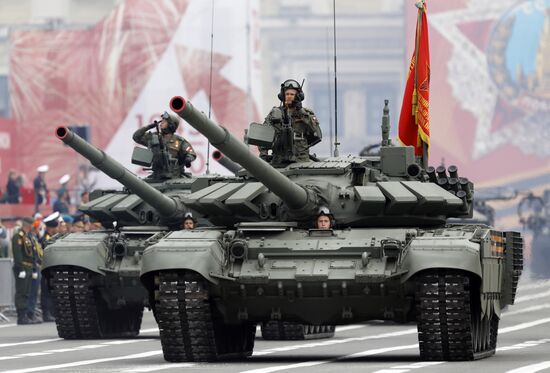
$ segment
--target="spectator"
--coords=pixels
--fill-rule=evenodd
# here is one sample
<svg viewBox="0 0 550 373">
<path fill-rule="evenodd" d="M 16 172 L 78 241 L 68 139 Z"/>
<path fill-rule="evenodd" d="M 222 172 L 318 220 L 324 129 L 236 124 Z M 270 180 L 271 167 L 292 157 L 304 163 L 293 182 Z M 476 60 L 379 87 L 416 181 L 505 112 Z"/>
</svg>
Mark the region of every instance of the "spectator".
<svg viewBox="0 0 550 373">
<path fill-rule="evenodd" d="M 8 174 L 8 180 L 6 188 L 6 195 L 5 202 L 11 204 L 18 204 L 21 200 L 20 191 L 23 181 L 21 176 L 17 174 L 14 170 L 10 170 Z"/>
<path fill-rule="evenodd" d="M 47 198 L 48 190 L 45 181 L 45 174 L 49 169 L 49 165 L 42 165 L 37 168 L 38 175 L 34 178 L 33 185 L 35 200 L 35 212 L 39 212 L 39 206 L 43 204 L 47 203 Z"/>
<path fill-rule="evenodd" d="M 0 258 L 7 258 L 8 256 L 8 248 L 9 244 L 8 243 L 7 229 L 2 223 L 0 218 Z"/>
<path fill-rule="evenodd" d="M 69 208 L 68 193 L 64 190 L 60 189 L 59 191 L 58 189 L 58 198 L 53 205 L 53 212 L 58 212 L 63 215 L 68 214 L 69 212 Z"/>
</svg>

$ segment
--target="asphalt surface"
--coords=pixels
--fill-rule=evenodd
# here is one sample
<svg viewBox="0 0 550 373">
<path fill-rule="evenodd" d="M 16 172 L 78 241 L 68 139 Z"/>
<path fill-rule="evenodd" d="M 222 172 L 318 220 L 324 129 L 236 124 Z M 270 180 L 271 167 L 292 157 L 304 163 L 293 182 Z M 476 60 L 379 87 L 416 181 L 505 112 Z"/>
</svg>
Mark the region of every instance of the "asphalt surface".
<svg viewBox="0 0 550 373">
<path fill-rule="evenodd" d="M 426 372 L 461 372 L 470 371 L 524 373 L 550 371 L 550 280 L 530 280 L 522 278 L 515 304 L 504 312 L 500 323 L 497 352 L 493 357 L 473 362 L 422 362 L 419 357 L 415 324 L 400 325 L 389 323 L 376 322 L 338 327 L 334 338 L 314 341 L 263 341 L 258 333 L 253 356 L 245 361 L 214 363 L 167 363 L 163 358 L 156 324 L 151 313 L 146 311 L 140 336 L 135 339 L 66 341 L 58 338 L 54 323 L 19 326 L 11 324 L 0 324 L 0 372 L 22 373 L 35 372 L 177 372 L 183 371 L 264 373 L 286 371 L 315 372 L 360 372 L 399 373 L 419 371 Z"/>
</svg>

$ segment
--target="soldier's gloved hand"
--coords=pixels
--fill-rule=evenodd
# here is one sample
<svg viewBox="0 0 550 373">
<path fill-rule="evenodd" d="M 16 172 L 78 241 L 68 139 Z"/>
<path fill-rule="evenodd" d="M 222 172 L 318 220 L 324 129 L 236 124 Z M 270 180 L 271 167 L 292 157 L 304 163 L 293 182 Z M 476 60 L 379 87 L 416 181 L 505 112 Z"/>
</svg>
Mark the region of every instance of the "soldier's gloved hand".
<svg viewBox="0 0 550 373">
<path fill-rule="evenodd" d="M 155 128 L 157 125 L 157 123 L 150 123 L 152 124 L 148 124 L 146 127 L 147 131 L 148 130 Z"/>
<path fill-rule="evenodd" d="M 38 279 L 38 272 L 34 272 L 34 270 L 32 274 L 32 279 Z"/>
<path fill-rule="evenodd" d="M 295 109 L 298 110 L 302 109 L 302 104 L 300 100 L 295 100 L 294 105 Z"/>
<path fill-rule="evenodd" d="M 26 273 L 23 269 L 23 271 L 20 271 L 18 275 L 18 278 L 21 279 L 25 279 L 26 277 Z"/>
<path fill-rule="evenodd" d="M 187 156 L 183 159 L 183 163 L 186 168 L 190 168 L 191 166 L 192 159 L 189 157 Z"/>
</svg>

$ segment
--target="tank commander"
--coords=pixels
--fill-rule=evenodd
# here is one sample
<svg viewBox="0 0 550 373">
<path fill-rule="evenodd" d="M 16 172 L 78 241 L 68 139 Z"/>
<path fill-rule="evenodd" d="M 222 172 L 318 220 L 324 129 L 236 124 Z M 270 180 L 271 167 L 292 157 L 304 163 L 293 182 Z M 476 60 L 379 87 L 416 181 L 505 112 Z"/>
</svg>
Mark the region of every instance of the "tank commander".
<svg viewBox="0 0 550 373">
<path fill-rule="evenodd" d="M 190 230 L 195 229 L 197 221 L 196 223 L 196 221 L 192 214 L 193 213 L 188 212 L 187 214 L 186 212 L 182 225 L 183 229 L 188 230 Z"/>
<path fill-rule="evenodd" d="M 271 149 L 273 154 L 268 155 L 269 148 L 265 147 L 260 147 L 260 157 L 275 166 L 284 166 L 290 163 L 299 162 L 306 162 L 310 160 L 309 148 L 320 142 L 322 138 L 322 135 L 317 118 L 312 110 L 302 106 L 302 102 L 305 97 L 301 86 L 296 80 L 288 79 L 282 83 L 277 97 L 281 102 L 280 106 L 273 108 L 265 119 L 263 124 L 273 126 L 275 130 L 275 135 Z"/>
<path fill-rule="evenodd" d="M 326 230 L 334 228 L 335 224 L 335 220 L 333 215 L 331 214 L 329 209 L 326 207 L 321 207 L 319 210 L 318 214 L 315 221 L 315 228 L 317 229 Z"/>
<path fill-rule="evenodd" d="M 153 162 L 152 166 L 153 172 L 159 174 L 166 171 L 176 178 L 183 175 L 186 167 L 190 168 L 192 163 L 196 158 L 196 154 L 193 148 L 188 141 L 175 133 L 179 124 L 179 118 L 164 112 L 161 116 L 161 121 L 152 123 L 135 131 L 133 135 L 133 140 L 137 143 L 146 146 L 153 151 Z M 149 132 L 152 128 L 157 128 L 157 134 Z"/>
</svg>

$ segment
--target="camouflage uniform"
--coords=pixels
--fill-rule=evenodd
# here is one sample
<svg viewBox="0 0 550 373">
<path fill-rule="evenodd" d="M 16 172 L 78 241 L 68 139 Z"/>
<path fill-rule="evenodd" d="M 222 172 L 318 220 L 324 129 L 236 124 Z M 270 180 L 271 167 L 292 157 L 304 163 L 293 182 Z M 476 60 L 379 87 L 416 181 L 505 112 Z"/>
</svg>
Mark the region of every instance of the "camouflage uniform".
<svg viewBox="0 0 550 373">
<path fill-rule="evenodd" d="M 272 125 L 275 129 L 275 136 L 272 147 L 272 153 L 273 157 L 271 163 L 275 165 L 296 162 L 306 162 L 310 160 L 309 155 L 309 148 L 321 141 L 322 135 L 319 123 L 313 111 L 304 107 L 293 110 L 288 110 L 288 114 L 294 134 L 293 142 L 294 146 L 293 153 L 293 157 L 289 158 L 284 152 L 283 135 L 282 137 L 284 118 L 284 107 L 274 107 L 267 116 L 264 121 L 264 125 Z M 260 148 L 260 156 L 265 159 L 267 155 L 267 148 Z"/>
<path fill-rule="evenodd" d="M 15 278 L 16 291 L 15 296 L 15 305 L 18 316 L 18 322 L 24 320 L 28 321 L 26 314 L 31 290 L 35 250 L 33 240 L 21 228 L 14 233 L 12 240 L 12 245 L 14 261 L 13 262 L 13 271 Z M 24 278 L 20 278 L 20 275 L 25 272 Z"/>
<path fill-rule="evenodd" d="M 178 161 L 178 165 L 182 174 L 184 171 L 184 167 L 190 167 L 190 163 L 196 159 L 196 154 L 191 144 L 182 137 L 173 133 L 171 135 L 162 135 L 162 140 L 171 156 Z M 133 140 L 137 143 L 146 146 L 151 142 L 152 136 L 156 136 L 158 135 L 147 132 L 150 129 L 155 127 L 155 123 L 138 129 L 133 135 Z M 153 171 L 155 171 L 155 165 L 159 161 L 154 159 L 153 162 Z"/>
</svg>

